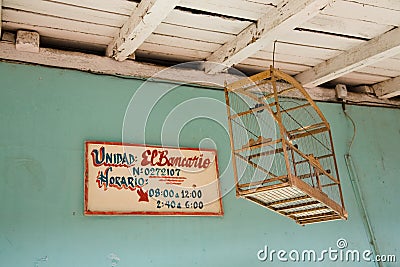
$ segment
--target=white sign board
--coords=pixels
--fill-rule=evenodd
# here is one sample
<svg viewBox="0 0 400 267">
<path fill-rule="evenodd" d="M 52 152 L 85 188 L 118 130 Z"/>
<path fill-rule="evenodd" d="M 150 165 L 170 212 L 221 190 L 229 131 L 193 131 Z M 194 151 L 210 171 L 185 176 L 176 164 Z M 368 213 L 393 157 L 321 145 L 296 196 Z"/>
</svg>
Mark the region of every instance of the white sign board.
<svg viewBox="0 0 400 267">
<path fill-rule="evenodd" d="M 222 216 L 223 212 L 218 173 L 217 155 L 216 150 L 189 148 L 176 148 L 92 141 L 87 141 L 85 155 L 85 188 L 84 192 L 85 210 L 85 215 L 183 215 Z"/>
</svg>

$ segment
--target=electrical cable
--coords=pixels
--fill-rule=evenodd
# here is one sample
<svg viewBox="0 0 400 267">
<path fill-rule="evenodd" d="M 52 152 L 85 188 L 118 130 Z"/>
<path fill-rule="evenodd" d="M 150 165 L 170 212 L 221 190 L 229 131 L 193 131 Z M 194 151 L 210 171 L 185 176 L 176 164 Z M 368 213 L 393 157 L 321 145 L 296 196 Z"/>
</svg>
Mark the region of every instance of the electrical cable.
<svg viewBox="0 0 400 267">
<path fill-rule="evenodd" d="M 347 103 L 350 103 L 355 105 L 359 105 L 364 106 L 361 104 L 369 104 L 378 105 L 376 102 L 370 101 L 356 101 L 346 100 Z M 378 107 L 387 108 L 400 108 L 400 105 L 396 104 L 388 103 L 379 103 L 379 105 Z"/>
<path fill-rule="evenodd" d="M 345 102 L 343 102 L 342 108 L 345 115 L 347 119 L 349 119 L 352 124 L 353 128 L 353 135 L 349 144 L 347 152 L 344 156 L 345 162 L 354 194 L 356 199 L 357 205 L 362 216 L 364 226 L 368 239 L 370 245 L 375 254 L 376 255 L 380 255 L 378 246 L 371 223 L 364 202 L 361 188 L 359 182 L 357 171 L 354 163 L 350 154 L 351 148 L 354 142 L 356 134 L 356 126 L 354 121 L 351 117 L 347 112 L 345 108 Z M 383 267 L 382 262 L 378 262 L 374 261 L 376 266 Z"/>
<path fill-rule="evenodd" d="M 353 129 L 353 135 L 349 144 L 348 150 L 347 151 L 347 155 L 351 154 L 350 153 L 351 148 L 353 144 L 356 134 L 356 126 L 354 121 L 347 112 L 346 109 L 343 109 L 343 111 L 345 115 L 350 121 L 352 123 Z"/>
</svg>

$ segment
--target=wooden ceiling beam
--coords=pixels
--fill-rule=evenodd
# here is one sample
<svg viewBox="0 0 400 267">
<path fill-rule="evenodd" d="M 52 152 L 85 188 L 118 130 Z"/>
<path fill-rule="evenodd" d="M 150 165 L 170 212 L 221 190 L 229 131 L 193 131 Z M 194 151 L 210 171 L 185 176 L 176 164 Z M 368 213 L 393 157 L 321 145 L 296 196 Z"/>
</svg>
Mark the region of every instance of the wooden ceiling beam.
<svg viewBox="0 0 400 267">
<path fill-rule="evenodd" d="M 120 61 L 122 61 L 129 57 L 147 38 L 175 7 L 178 4 L 179 0 L 142 0 L 121 28 L 118 34 L 108 46 L 106 51 L 106 55 Z"/>
<path fill-rule="evenodd" d="M 400 28 L 395 28 L 383 34 L 364 43 L 344 52 L 309 69 L 296 75 L 295 79 L 302 83 L 303 87 L 314 87 L 369 65 L 379 61 L 393 56 L 400 53 Z"/>
<path fill-rule="evenodd" d="M 41 48 L 38 53 L 34 53 L 16 50 L 15 43 L 3 41 L 0 44 L 0 59 L 3 61 L 22 62 L 67 69 L 71 69 L 93 73 L 109 75 L 119 75 L 127 77 L 147 79 L 146 78 L 156 77 L 156 79 L 180 83 L 197 85 L 223 89 L 225 82 L 231 83 L 244 78 L 244 76 L 222 73 L 215 75 L 209 75 L 200 70 L 171 68 L 129 60 L 119 62 L 108 57 L 48 48 Z M 372 95 L 349 92 L 346 99 L 350 105 L 351 104 L 374 106 L 382 106 L 400 108 L 400 100 L 381 99 Z M 336 95 L 335 90 L 325 88 L 315 87 L 307 90 L 313 100 L 332 102 L 338 102 Z M 288 97 L 299 98 L 304 98 L 304 95 L 293 91 L 287 94 Z"/>
<path fill-rule="evenodd" d="M 385 99 L 393 97 L 398 96 L 400 95 L 400 76 L 394 78 L 384 81 L 383 81 L 372 86 L 372 88 L 377 96 L 380 98 Z"/>
<path fill-rule="evenodd" d="M 205 67 L 205 71 L 212 74 L 221 72 L 251 56 L 276 40 L 281 36 L 286 34 L 309 19 L 315 16 L 331 2 L 331 0 L 285 0 L 282 4 L 268 12 L 255 23 L 253 23 L 246 28 L 237 36 L 233 40 L 229 40 L 206 59 Z"/>
</svg>

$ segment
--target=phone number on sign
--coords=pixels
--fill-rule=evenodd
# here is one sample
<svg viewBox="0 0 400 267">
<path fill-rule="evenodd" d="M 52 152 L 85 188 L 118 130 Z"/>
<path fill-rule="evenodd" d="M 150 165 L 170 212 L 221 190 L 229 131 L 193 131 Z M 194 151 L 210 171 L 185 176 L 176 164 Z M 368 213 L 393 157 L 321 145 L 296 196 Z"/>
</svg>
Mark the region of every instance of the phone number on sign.
<svg viewBox="0 0 400 267">
<path fill-rule="evenodd" d="M 177 168 L 173 169 L 165 168 L 153 168 L 133 167 L 132 170 L 133 175 L 138 175 L 143 174 L 147 176 L 179 176 L 181 171 L 181 169 Z"/>
</svg>

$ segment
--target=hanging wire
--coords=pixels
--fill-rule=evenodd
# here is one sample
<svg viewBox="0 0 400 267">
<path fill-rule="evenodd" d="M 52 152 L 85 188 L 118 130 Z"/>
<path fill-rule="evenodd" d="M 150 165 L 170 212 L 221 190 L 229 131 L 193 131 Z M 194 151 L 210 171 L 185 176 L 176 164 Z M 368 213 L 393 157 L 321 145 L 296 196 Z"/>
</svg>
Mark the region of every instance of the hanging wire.
<svg viewBox="0 0 400 267">
<path fill-rule="evenodd" d="M 275 68 L 275 64 L 274 66 L 275 62 L 275 58 L 276 44 L 277 40 L 276 39 L 273 43 L 273 52 L 272 57 L 273 55 L 272 62 L 272 67 Z"/>
<path fill-rule="evenodd" d="M 279 40 L 275 40 L 273 43 L 273 52 L 272 67 L 275 68 L 275 60 L 276 44 L 278 41 Z M 314 136 L 315 135 L 310 134 L 313 139 L 314 139 L 318 142 L 329 151 L 332 152 L 330 148 L 329 148 Z M 286 114 L 301 127 L 305 131 L 308 133 L 310 133 L 305 129 L 304 129 L 302 125 L 288 113 Z M 284 110 L 284 108 L 278 103 L 281 109 Z M 306 110 L 310 115 L 311 117 L 311 114 Z"/>
</svg>

